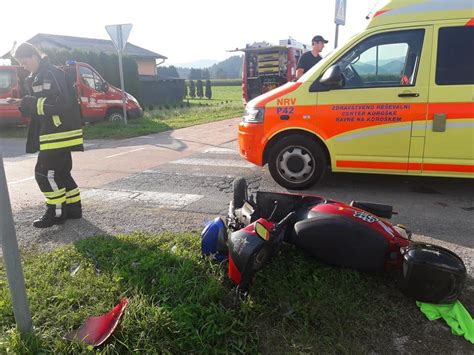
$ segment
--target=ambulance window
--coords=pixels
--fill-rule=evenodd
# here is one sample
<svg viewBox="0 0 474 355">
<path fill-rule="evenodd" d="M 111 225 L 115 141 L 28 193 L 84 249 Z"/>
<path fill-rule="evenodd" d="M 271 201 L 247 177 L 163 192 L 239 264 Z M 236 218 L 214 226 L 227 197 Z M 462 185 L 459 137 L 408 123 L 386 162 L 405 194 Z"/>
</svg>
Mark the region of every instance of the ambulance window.
<svg viewBox="0 0 474 355">
<path fill-rule="evenodd" d="M 372 36 L 358 44 L 342 57 L 337 63 L 341 68 L 345 81 L 345 88 L 393 87 L 415 85 L 416 71 L 421 53 L 422 42 L 424 34 L 424 30 L 420 29 L 385 33 Z"/>
<path fill-rule="evenodd" d="M 84 84 L 95 90 L 95 88 L 94 73 L 88 68 L 84 67 L 80 67 L 80 75 L 82 80 Z"/>
<path fill-rule="evenodd" d="M 474 53 L 474 26 L 463 26 L 461 27 L 445 27 L 439 29 L 438 38 L 438 47 L 436 69 L 436 76 L 435 81 L 437 85 L 469 85 L 474 84 L 474 67 L 473 63 Z"/>
</svg>

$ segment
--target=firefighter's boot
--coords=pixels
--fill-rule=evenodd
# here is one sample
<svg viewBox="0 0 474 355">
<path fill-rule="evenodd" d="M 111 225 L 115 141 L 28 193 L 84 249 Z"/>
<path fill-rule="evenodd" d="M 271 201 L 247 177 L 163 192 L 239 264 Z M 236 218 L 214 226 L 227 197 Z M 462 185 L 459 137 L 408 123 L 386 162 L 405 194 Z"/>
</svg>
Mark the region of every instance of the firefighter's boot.
<svg viewBox="0 0 474 355">
<path fill-rule="evenodd" d="M 78 219 L 82 218 L 82 209 L 81 202 L 75 202 L 77 203 L 67 204 L 66 205 L 66 215 L 67 219 Z"/>
<path fill-rule="evenodd" d="M 33 226 L 37 228 L 48 228 L 54 225 L 64 224 L 66 217 L 64 211 L 62 212 L 60 217 L 56 217 L 56 211 L 55 206 L 50 207 L 49 205 L 44 215 L 33 222 Z"/>
</svg>

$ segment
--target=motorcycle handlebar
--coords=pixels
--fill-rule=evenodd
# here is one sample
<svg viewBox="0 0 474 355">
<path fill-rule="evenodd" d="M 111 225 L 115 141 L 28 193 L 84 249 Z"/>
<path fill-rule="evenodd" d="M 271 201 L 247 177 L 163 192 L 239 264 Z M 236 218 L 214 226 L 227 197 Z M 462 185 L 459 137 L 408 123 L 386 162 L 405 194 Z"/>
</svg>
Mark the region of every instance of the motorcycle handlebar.
<svg viewBox="0 0 474 355">
<path fill-rule="evenodd" d="M 288 214 L 281 220 L 275 225 L 274 230 L 275 231 L 277 231 L 288 223 L 291 218 L 297 213 L 293 211 Z"/>
</svg>

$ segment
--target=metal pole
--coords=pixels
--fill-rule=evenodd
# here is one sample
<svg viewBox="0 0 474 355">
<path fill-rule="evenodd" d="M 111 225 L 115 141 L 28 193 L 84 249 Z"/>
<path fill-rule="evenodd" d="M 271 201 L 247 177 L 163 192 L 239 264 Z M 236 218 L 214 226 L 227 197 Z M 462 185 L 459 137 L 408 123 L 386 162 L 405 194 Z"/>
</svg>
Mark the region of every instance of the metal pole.
<svg viewBox="0 0 474 355">
<path fill-rule="evenodd" d="M 339 28 L 339 24 L 336 24 L 335 35 L 334 48 L 337 48 L 338 42 L 338 36 Z"/>
<path fill-rule="evenodd" d="M 0 152 L 0 240 L 2 244 L 3 257 L 12 301 L 15 320 L 21 333 L 27 333 L 32 331 L 32 321 L 26 292 L 23 272 L 20 257 L 13 219 L 6 178 L 4 167 L 2 154 Z"/>
<path fill-rule="evenodd" d="M 126 97 L 124 85 L 123 71 L 122 60 L 123 43 L 122 34 L 122 25 L 118 25 L 117 28 L 118 33 L 117 34 L 119 45 L 120 50 L 118 52 L 119 66 L 122 95 L 122 104 L 123 110 L 124 122 L 127 126 L 127 122 L 126 101 Z"/>
</svg>

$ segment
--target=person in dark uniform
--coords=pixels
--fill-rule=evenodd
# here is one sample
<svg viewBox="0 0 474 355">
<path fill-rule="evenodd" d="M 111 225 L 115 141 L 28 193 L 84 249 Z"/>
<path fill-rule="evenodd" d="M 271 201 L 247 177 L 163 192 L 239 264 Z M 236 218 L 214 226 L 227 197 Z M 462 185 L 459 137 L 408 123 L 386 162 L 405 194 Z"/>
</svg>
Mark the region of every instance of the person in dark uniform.
<svg viewBox="0 0 474 355">
<path fill-rule="evenodd" d="M 82 208 L 79 188 L 71 175 L 72 163 L 71 151 L 83 151 L 83 135 L 81 121 L 80 107 L 72 83 L 68 82 L 64 71 L 50 64 L 45 56 L 44 58 L 35 47 L 26 42 L 18 46 L 13 55 L 17 62 L 30 73 L 26 80 L 29 93 L 22 98 L 19 108 L 23 115 L 31 118 L 26 145 L 26 153 L 32 153 L 39 152 L 35 169 L 35 179 L 46 200 L 46 211 L 44 215 L 33 222 L 33 226 L 39 228 L 47 228 L 57 224 L 62 224 L 68 218 L 82 218 Z"/>
<path fill-rule="evenodd" d="M 298 79 L 306 72 L 310 69 L 322 59 L 320 55 L 325 45 L 325 44 L 329 42 L 319 35 L 317 35 L 312 38 L 312 47 L 311 51 L 305 52 L 300 58 L 297 65 L 296 75 L 296 79 Z"/>
</svg>

